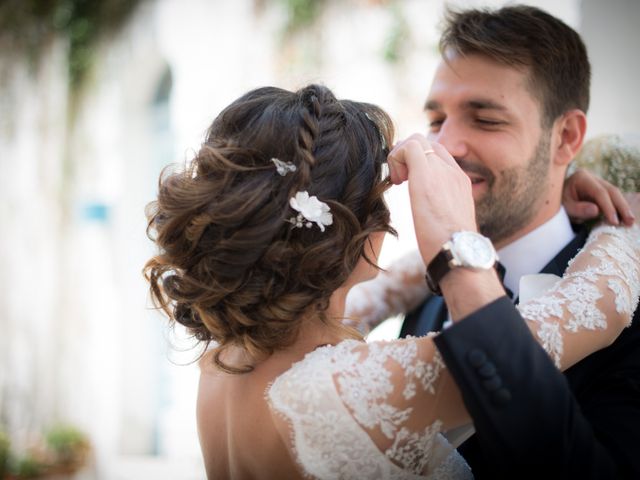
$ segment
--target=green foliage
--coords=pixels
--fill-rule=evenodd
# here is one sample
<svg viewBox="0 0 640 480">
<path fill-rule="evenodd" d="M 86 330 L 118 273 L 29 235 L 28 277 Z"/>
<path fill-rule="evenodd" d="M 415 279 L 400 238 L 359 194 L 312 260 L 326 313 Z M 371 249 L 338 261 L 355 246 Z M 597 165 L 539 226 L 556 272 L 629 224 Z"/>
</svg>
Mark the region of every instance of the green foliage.
<svg viewBox="0 0 640 480">
<path fill-rule="evenodd" d="M 287 23 L 285 29 L 288 32 L 297 31 L 310 26 L 314 24 L 317 19 L 320 15 L 326 1 L 327 0 L 281 0 L 287 12 L 288 16 Z"/>
<path fill-rule="evenodd" d="M 12 473 L 18 478 L 23 479 L 27 479 L 36 477 L 41 474 L 44 468 L 43 464 L 31 455 L 26 455 L 18 460 L 12 469 Z"/>
<path fill-rule="evenodd" d="M 8 466 L 10 451 L 10 445 L 11 447 L 10 439 L 4 431 L 0 430 L 0 478 L 4 478 L 8 470 Z"/>
<path fill-rule="evenodd" d="M 48 430 L 41 436 L 39 441 L 24 452 L 17 453 L 11 450 L 11 441 L 7 434 L 0 430 L 0 479 L 11 478 L 22 480 L 44 477 L 46 478 L 50 475 L 63 473 L 70 474 L 80 469 L 86 463 L 91 447 L 88 437 L 81 431 L 72 426 L 66 425 L 58 425 Z"/>
<path fill-rule="evenodd" d="M 402 59 L 404 51 L 409 35 L 409 27 L 403 13 L 397 3 L 393 2 L 390 7 L 392 11 L 393 18 L 393 22 L 385 40 L 383 54 L 383 58 L 390 63 L 398 63 Z"/>
<path fill-rule="evenodd" d="M 54 454 L 58 462 L 65 463 L 69 463 L 74 461 L 78 455 L 78 451 L 84 449 L 89 443 L 87 436 L 84 433 L 72 426 L 66 425 L 58 425 L 45 432 L 45 441 L 47 446 Z"/>
<path fill-rule="evenodd" d="M 19 51 L 25 49 L 33 63 L 39 59 L 40 53 L 53 36 L 59 35 L 68 39 L 69 45 L 68 54 L 70 83 L 72 93 L 83 82 L 91 66 L 95 47 L 101 38 L 116 31 L 119 27 L 123 26 L 142 0 L 0 0 L 0 38 Z"/>
</svg>

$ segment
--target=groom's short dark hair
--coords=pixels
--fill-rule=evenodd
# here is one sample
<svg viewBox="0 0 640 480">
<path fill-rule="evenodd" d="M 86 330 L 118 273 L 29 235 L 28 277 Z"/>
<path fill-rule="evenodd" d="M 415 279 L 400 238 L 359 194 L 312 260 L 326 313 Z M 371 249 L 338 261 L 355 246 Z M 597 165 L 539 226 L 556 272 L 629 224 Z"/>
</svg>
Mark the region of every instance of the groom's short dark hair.
<svg viewBox="0 0 640 480">
<path fill-rule="evenodd" d="M 485 56 L 499 63 L 511 66 L 528 68 L 532 92 L 541 101 L 543 121 L 547 126 L 568 110 L 578 108 L 586 113 L 588 109 L 591 70 L 585 46 L 579 34 L 565 23 L 542 10 L 531 6 L 518 5 L 504 7 L 497 10 L 473 9 L 462 11 L 447 10 L 443 34 L 440 40 L 440 50 L 443 55 L 450 50 L 462 55 L 477 54 Z"/>
</svg>

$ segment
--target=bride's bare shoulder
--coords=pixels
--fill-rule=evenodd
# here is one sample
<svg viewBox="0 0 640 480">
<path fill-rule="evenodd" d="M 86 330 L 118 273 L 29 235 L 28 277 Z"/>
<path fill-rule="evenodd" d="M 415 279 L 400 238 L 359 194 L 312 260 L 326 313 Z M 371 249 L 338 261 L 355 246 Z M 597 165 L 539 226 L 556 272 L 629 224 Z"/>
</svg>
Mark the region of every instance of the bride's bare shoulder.
<svg viewBox="0 0 640 480">
<path fill-rule="evenodd" d="M 201 447 L 209 478 L 230 478 L 229 472 L 233 472 L 235 478 L 300 478 L 299 472 L 275 423 L 265 397 L 265 390 L 282 368 L 279 362 L 267 360 L 248 373 L 235 374 L 224 372 L 216 366 L 211 351 L 200 360 L 200 378 L 197 403 L 197 421 Z"/>
</svg>

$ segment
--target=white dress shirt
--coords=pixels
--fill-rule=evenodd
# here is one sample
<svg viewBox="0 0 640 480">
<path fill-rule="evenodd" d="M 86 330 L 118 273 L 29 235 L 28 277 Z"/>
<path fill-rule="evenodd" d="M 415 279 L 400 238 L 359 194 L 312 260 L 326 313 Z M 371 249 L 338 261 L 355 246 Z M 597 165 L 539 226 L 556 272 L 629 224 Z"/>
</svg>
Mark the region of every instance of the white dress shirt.
<svg viewBox="0 0 640 480">
<path fill-rule="evenodd" d="M 539 273 L 575 236 L 565 209 L 561 207 L 557 214 L 539 227 L 497 251 L 499 259 L 506 270 L 504 281 L 505 286 L 513 292 L 514 298 L 518 298 L 520 280 L 522 276 Z"/>
</svg>

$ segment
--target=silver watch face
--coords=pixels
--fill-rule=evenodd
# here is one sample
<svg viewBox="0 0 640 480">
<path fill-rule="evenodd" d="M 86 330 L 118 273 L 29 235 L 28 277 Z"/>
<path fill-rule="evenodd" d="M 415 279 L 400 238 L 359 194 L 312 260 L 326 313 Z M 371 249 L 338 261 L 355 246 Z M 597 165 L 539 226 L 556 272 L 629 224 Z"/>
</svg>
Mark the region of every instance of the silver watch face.
<svg viewBox="0 0 640 480">
<path fill-rule="evenodd" d="M 497 255 L 493 246 L 490 240 L 479 233 L 468 231 L 458 232 L 453 234 L 451 242 L 451 251 L 454 257 L 461 266 L 483 269 L 488 269 L 492 268 L 497 260 Z"/>
</svg>

